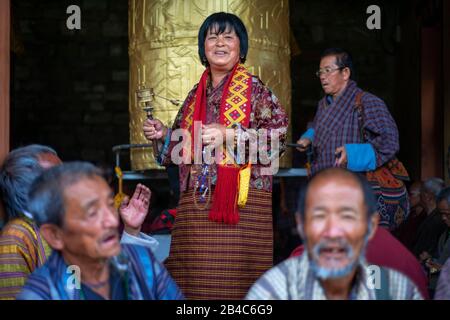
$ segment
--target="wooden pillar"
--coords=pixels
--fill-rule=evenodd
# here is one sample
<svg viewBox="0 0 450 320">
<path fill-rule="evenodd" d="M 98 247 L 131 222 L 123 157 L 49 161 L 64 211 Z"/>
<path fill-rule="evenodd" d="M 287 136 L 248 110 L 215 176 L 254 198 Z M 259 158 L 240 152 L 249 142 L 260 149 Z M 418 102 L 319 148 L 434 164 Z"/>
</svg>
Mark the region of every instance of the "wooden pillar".
<svg viewBox="0 0 450 320">
<path fill-rule="evenodd" d="M 10 87 L 9 83 L 10 71 L 10 0 L 0 0 L 0 163 L 9 151 L 9 93 Z"/>
<path fill-rule="evenodd" d="M 426 179 L 432 177 L 443 177 L 443 168 L 442 162 L 443 157 L 442 148 L 443 141 L 442 114 L 442 33 L 441 25 L 422 27 L 422 37 L 421 71 L 422 76 L 421 85 L 422 121 L 422 141 L 421 156 L 422 160 L 421 173 L 422 179 Z"/>
<path fill-rule="evenodd" d="M 9 99 L 10 91 L 10 83 L 9 85 L 10 77 L 10 0 L 0 0 L 0 163 L 2 162 L 9 150 L 9 119 L 10 97 Z M 4 216 L 4 210 L 0 201 L 0 220 L 2 220 Z"/>
<path fill-rule="evenodd" d="M 401 36 L 401 42 L 396 51 L 396 95 L 397 113 L 393 114 L 397 123 L 400 134 L 400 148 L 399 159 L 403 162 L 413 181 L 421 179 L 421 95 L 421 58 L 420 54 L 421 48 L 421 27 L 417 20 L 416 9 L 417 1 L 404 0 L 401 4 L 402 11 L 400 16 Z"/>
<path fill-rule="evenodd" d="M 450 183 L 450 58 L 450 3 L 444 0 L 443 5 L 443 58 L 444 56 L 443 63 L 443 90 L 444 98 L 443 96 L 444 118 L 444 136 L 443 153 L 445 156 L 444 173 L 447 184 Z"/>
</svg>

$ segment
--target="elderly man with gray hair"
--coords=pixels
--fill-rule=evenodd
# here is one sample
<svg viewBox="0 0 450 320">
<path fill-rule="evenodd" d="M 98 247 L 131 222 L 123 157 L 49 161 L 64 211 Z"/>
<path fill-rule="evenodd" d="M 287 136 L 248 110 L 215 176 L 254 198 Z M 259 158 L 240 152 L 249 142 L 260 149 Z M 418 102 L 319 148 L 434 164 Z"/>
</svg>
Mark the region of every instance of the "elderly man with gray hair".
<svg viewBox="0 0 450 320">
<path fill-rule="evenodd" d="M 436 288 L 437 281 L 440 273 L 447 260 L 449 260 L 450 254 L 450 187 L 447 187 L 440 192 L 437 198 L 437 210 L 442 220 L 447 227 L 439 237 L 437 248 L 433 256 L 429 255 L 425 263 L 429 273 L 430 283 L 430 290 L 432 294 Z"/>
<path fill-rule="evenodd" d="M 445 186 L 444 180 L 434 177 L 424 181 L 421 192 L 421 202 L 425 210 L 427 215 L 418 228 L 415 239 L 413 243 L 413 252 L 421 261 L 425 261 L 431 256 L 435 256 L 440 235 L 445 231 L 446 227 L 437 209 L 437 205 L 436 201 L 439 194 Z"/>
<path fill-rule="evenodd" d="M 49 169 L 36 179 L 31 188 L 30 193 L 29 209 L 32 213 L 43 237 L 54 250 L 45 264 L 30 275 L 18 299 L 37 300 L 137 300 L 182 299 L 182 294 L 162 264 L 157 261 L 150 249 L 139 245 L 121 244 L 118 230 L 119 214 L 114 205 L 113 193 L 99 170 L 91 164 L 83 162 L 71 162 Z"/>
<path fill-rule="evenodd" d="M 376 203 L 370 185 L 363 177 L 341 168 L 329 168 L 320 172 L 312 178 L 300 199 L 298 221 L 298 230 L 305 243 L 305 251 L 301 256 L 288 259 L 266 272 L 251 288 L 246 298 L 251 299 L 311 300 L 333 299 L 366 300 L 398 300 L 423 299 L 418 288 L 403 274 L 388 268 L 370 265 L 365 261 L 365 252 L 368 242 L 373 236 L 378 226 L 379 218 L 376 209 Z"/>
<path fill-rule="evenodd" d="M 0 189 L 9 220 L 0 234 L 0 299 L 14 299 L 24 285 L 27 278 L 35 269 L 43 265 L 51 253 L 51 249 L 43 237 L 28 207 L 29 203 L 28 193 L 32 183 L 41 173 L 50 168 L 62 163 L 55 150 L 47 146 L 34 144 L 21 147 L 9 152 L 0 169 Z M 151 193 L 147 187 L 138 183 L 133 198 L 125 198 L 120 209 L 121 217 L 125 226 L 121 241 L 125 243 L 133 243 L 143 245 L 157 251 L 158 247 L 157 241 L 151 237 L 140 232 L 140 227 L 147 214 Z"/>
</svg>

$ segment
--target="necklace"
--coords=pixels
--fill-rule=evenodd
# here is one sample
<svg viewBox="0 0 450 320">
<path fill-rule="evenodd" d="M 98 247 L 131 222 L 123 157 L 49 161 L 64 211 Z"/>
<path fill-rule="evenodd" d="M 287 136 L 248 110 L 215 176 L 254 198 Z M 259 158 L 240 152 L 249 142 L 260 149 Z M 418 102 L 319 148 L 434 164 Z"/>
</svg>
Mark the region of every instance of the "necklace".
<svg viewBox="0 0 450 320">
<path fill-rule="evenodd" d="M 211 195 L 211 178 L 209 172 L 209 165 L 203 162 L 201 172 L 197 177 L 197 181 L 195 181 L 194 188 L 193 198 L 195 207 L 199 210 L 205 210 L 208 206 L 210 201 Z M 199 194 L 199 202 L 203 204 L 200 206 L 197 199 L 197 190 Z"/>
<path fill-rule="evenodd" d="M 81 282 L 91 288 L 96 289 L 97 289 L 101 288 L 108 284 L 109 280 L 109 279 L 96 283 L 90 283 L 85 281 Z"/>
</svg>

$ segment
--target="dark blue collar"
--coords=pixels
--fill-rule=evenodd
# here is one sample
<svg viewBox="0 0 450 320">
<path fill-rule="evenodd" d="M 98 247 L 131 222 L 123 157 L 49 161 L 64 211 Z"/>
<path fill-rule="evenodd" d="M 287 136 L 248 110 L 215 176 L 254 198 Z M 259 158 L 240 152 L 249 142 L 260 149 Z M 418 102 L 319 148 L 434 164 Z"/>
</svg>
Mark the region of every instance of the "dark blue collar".
<svg viewBox="0 0 450 320">
<path fill-rule="evenodd" d="M 333 101 L 333 96 L 329 95 L 326 95 L 326 101 L 329 106 Z"/>
</svg>

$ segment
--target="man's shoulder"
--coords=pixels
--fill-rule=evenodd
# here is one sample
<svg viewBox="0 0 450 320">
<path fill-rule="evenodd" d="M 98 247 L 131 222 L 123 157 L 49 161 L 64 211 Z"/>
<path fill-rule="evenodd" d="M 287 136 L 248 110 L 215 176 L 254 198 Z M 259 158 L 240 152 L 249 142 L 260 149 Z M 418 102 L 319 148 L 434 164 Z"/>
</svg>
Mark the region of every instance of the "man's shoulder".
<svg viewBox="0 0 450 320">
<path fill-rule="evenodd" d="M 301 263 L 301 255 L 296 257 L 288 258 L 265 272 L 259 279 L 257 282 L 260 285 L 264 287 L 272 287 L 281 286 L 285 287 L 288 286 L 288 282 L 295 282 L 298 277 L 298 273 L 302 271 L 300 267 Z"/>
<path fill-rule="evenodd" d="M 28 242 L 33 241 L 33 242 L 37 240 L 37 234 L 32 222 L 30 220 L 23 218 L 15 218 L 8 222 L 3 229 L 0 235 L 0 245 L 5 245 L 9 243 L 8 240 L 13 238 L 16 245 L 21 245 Z"/>
<path fill-rule="evenodd" d="M 386 106 L 384 100 L 372 93 L 364 90 L 360 88 L 357 88 L 356 94 L 360 93 L 362 94 L 361 99 L 361 101 L 365 107 L 367 105 L 370 106 Z"/>
<path fill-rule="evenodd" d="M 387 272 L 389 284 L 389 292 L 393 300 L 404 300 L 423 299 L 422 295 L 420 294 L 419 290 L 412 280 L 404 274 L 396 270 L 385 267 L 381 267 Z"/>
<path fill-rule="evenodd" d="M 15 233 L 19 231 L 23 233 L 27 231 L 32 233 L 35 234 L 34 228 L 33 226 L 33 222 L 29 219 L 21 217 L 16 217 L 8 222 L 4 227 L 1 232 L 1 235 Z"/>
<path fill-rule="evenodd" d="M 291 257 L 281 262 L 267 271 L 266 273 L 269 278 L 272 275 L 278 274 L 282 275 L 287 278 L 291 278 L 291 276 L 297 274 L 297 272 L 302 268 L 300 268 L 302 256 L 297 256 L 295 257 Z"/>
<path fill-rule="evenodd" d="M 156 259 L 150 248 L 137 244 L 126 244 L 122 243 L 121 246 L 123 253 L 125 253 L 127 257 L 131 260 L 135 262 L 143 263 L 147 264 L 148 263 L 153 264 L 156 260 Z"/>
<path fill-rule="evenodd" d="M 17 297 L 18 300 L 46 300 L 50 299 L 50 282 L 52 278 L 52 274 L 56 271 L 51 269 L 47 261 L 45 264 L 37 269 L 32 273 L 28 277 L 26 282 L 21 291 Z"/>
<path fill-rule="evenodd" d="M 304 268 L 302 266 L 302 256 L 295 256 L 287 259 L 273 267 L 264 273 L 251 288 L 247 297 L 247 299 L 283 299 L 281 300 L 291 299 L 297 296 L 301 286 L 300 275 Z"/>
</svg>

